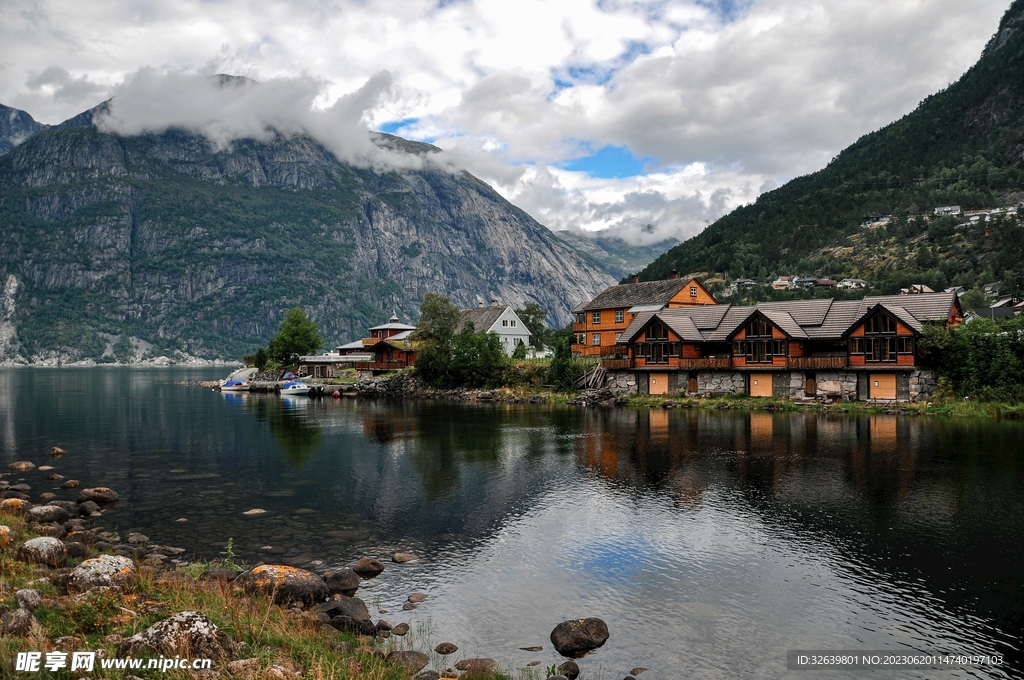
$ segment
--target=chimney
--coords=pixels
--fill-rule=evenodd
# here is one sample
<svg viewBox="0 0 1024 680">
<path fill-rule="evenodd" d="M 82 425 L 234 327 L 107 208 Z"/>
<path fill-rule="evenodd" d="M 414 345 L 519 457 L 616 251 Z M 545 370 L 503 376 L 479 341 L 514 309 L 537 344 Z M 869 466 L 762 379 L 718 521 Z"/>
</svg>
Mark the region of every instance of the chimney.
<svg viewBox="0 0 1024 680">
<path fill-rule="evenodd" d="M 498 306 L 499 304 L 499 300 L 496 298 L 492 298 L 491 303 L 492 306 Z"/>
<path fill-rule="evenodd" d="M 639 283 L 639 278 L 638 274 L 632 274 L 631 279 L 631 284 L 635 284 Z"/>
<path fill-rule="evenodd" d="M 677 269 L 672 269 L 670 273 L 669 277 L 672 281 L 679 278 L 679 273 Z"/>
<path fill-rule="evenodd" d="M 478 308 L 482 308 L 484 307 L 484 303 L 481 301 L 479 302 L 478 303 Z"/>
</svg>

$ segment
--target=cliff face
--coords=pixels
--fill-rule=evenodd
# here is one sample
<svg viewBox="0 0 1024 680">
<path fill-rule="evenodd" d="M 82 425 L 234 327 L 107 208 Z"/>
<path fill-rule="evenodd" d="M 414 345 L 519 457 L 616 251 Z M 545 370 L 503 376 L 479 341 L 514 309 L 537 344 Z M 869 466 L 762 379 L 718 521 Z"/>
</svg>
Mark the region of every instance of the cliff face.
<svg viewBox="0 0 1024 680">
<path fill-rule="evenodd" d="M 36 121 L 26 112 L 6 106 L 0 104 L 0 154 L 6 153 L 22 142 L 46 127 Z"/>
<path fill-rule="evenodd" d="M 2 316 L 4 354 L 29 361 L 111 359 L 114 341 L 127 334 L 138 353 L 167 354 L 177 350 L 204 357 L 236 357 L 266 342 L 289 307 L 302 304 L 329 344 L 356 339 L 393 312 L 415 321 L 423 294 L 431 290 L 450 296 L 456 305 L 469 306 L 495 298 L 516 306 L 535 301 L 549 311 L 549 323 L 566 324 L 570 307 L 615 281 L 477 178 L 432 167 L 419 171 L 375 172 L 342 164 L 310 137 L 279 137 L 268 142 L 244 140 L 218 151 L 205 138 L 178 130 L 132 138 L 105 134 L 90 126 L 62 126 L 41 130 L 0 158 L 0 282 L 6 282 Z M 380 143 L 423 155 L 432 147 L 382 135 Z"/>
</svg>

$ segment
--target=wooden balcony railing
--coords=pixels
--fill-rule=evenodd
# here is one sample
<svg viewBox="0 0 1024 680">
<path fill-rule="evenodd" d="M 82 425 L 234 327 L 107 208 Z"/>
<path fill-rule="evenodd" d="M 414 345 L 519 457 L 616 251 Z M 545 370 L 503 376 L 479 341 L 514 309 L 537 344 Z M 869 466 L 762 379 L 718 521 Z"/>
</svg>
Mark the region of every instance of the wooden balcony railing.
<svg viewBox="0 0 1024 680">
<path fill-rule="evenodd" d="M 602 359 L 601 363 L 601 367 L 607 370 L 629 370 L 632 366 L 632 361 L 628 358 L 611 357 Z"/>
<path fill-rule="evenodd" d="M 848 356 L 825 356 L 823 357 L 790 357 L 787 362 L 788 368 L 799 369 L 840 369 L 848 367 Z"/>
<path fill-rule="evenodd" d="M 572 329 L 574 333 L 582 333 L 587 331 L 587 323 L 572 323 Z"/>
<path fill-rule="evenodd" d="M 690 370 L 723 370 L 732 368 L 732 361 L 731 357 L 723 357 L 719 358 L 713 357 L 708 358 L 686 359 L 679 359 L 679 368 Z"/>
<path fill-rule="evenodd" d="M 380 361 L 378 362 L 353 362 L 351 367 L 360 370 L 398 370 L 408 367 L 403 361 Z"/>
</svg>

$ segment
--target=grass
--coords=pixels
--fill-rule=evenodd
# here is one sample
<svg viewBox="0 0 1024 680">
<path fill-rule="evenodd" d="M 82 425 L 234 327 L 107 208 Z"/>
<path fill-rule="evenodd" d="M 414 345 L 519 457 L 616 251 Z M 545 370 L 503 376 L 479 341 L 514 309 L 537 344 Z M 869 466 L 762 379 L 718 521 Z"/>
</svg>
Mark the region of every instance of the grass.
<svg viewBox="0 0 1024 680">
<path fill-rule="evenodd" d="M 320 620 L 308 611 L 275 605 L 269 595 L 247 593 L 229 583 L 196 579 L 205 569 L 231 567 L 230 555 L 223 560 L 205 563 L 195 562 L 173 571 L 140 566 L 131 584 L 119 591 L 95 590 L 80 596 L 67 595 L 50 580 L 51 571 L 43 567 L 25 564 L 16 558 L 17 546 L 34 536 L 20 516 L 0 515 L 0 523 L 14 529 L 16 538 L 0 550 L 0 602 L 16 609 L 15 592 L 27 586 L 42 591 L 45 604 L 34 612 L 39 624 L 28 637 L 0 636 L 0 676 L 12 675 L 16 652 L 57 650 L 55 639 L 69 635 L 79 639 L 78 650 L 105 651 L 109 658 L 116 655 L 120 641 L 179 611 L 200 611 L 236 641 L 245 643 L 245 648 L 235 658 L 259 658 L 259 673 L 282 660 L 291 660 L 303 666 L 302 677 L 311 680 L 407 680 L 411 673 L 384 661 L 380 656 L 391 649 L 408 649 L 430 639 L 434 632 L 419 625 L 405 639 L 396 636 L 380 641 L 331 630 L 326 633 Z M 96 669 L 92 677 L 121 678 L 131 673 L 140 677 L 178 679 L 230 677 L 224 662 L 215 663 L 212 674 L 180 670 L 159 671 L 146 669 L 130 671 Z M 510 680 L 511 674 L 494 674 L 491 680 Z M 64 677 L 43 671 L 33 677 Z"/>
</svg>

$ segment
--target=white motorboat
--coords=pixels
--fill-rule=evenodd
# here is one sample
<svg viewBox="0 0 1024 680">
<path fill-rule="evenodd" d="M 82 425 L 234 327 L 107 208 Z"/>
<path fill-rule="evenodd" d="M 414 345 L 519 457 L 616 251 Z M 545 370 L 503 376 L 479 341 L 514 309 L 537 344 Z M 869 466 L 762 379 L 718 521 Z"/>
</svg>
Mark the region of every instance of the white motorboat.
<svg viewBox="0 0 1024 680">
<path fill-rule="evenodd" d="M 231 380 L 227 380 L 221 383 L 220 388 L 222 392 L 240 392 L 249 390 L 249 385 L 248 380 L 242 379 L 235 379 Z"/>
<path fill-rule="evenodd" d="M 290 381 L 281 387 L 280 392 L 281 396 L 302 396 L 307 395 L 311 389 L 309 385 L 300 381 Z"/>
</svg>

